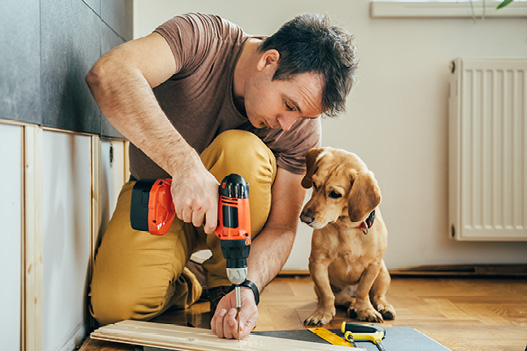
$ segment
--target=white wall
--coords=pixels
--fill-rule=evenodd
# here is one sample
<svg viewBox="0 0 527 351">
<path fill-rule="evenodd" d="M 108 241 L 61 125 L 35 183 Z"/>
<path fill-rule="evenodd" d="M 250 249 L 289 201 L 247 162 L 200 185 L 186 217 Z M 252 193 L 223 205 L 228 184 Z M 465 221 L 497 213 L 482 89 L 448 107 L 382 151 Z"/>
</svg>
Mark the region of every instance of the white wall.
<svg viewBox="0 0 527 351">
<path fill-rule="evenodd" d="M 389 230 L 389 246 L 384 259 L 390 268 L 432 264 L 495 263 L 527 263 L 527 243 L 490 243 L 458 242 L 450 240 L 447 208 L 448 194 L 448 137 L 447 132 L 449 63 L 455 57 L 527 57 L 527 19 L 504 19 L 488 18 L 475 24 L 471 18 L 447 19 L 373 19 L 369 17 L 369 1 L 313 0 L 292 1 L 270 0 L 266 2 L 198 0 L 187 2 L 164 0 L 143 1 L 135 0 L 134 5 L 134 37 L 147 35 L 159 24 L 175 15 L 195 11 L 219 14 L 244 28 L 247 33 L 270 35 L 283 23 L 302 12 L 316 12 L 330 15 L 334 22 L 344 27 L 355 35 L 359 59 L 359 83 L 352 89 L 347 106 L 348 111 L 336 119 L 323 121 L 323 144 L 349 150 L 358 153 L 375 173 L 379 181 L 383 195 L 382 211 Z M 284 268 L 291 269 L 307 269 L 307 257 L 309 252 L 310 229 L 300 223 L 293 254 Z"/>
<path fill-rule="evenodd" d="M 22 181 L 22 164 L 23 160 L 22 147 L 23 134 L 20 126 L 0 125 L 0 162 L 3 170 L 0 174 L 0 182 L 3 186 L 2 195 L 0 202 L 0 221 L 1 225 L 0 236 L 2 240 L 0 247 L 0 280 L 2 288 L 0 290 L 0 309 L 2 317 L 0 321 L 1 336 L 0 341 L 0 350 L 20 350 L 22 294 Z"/>
</svg>

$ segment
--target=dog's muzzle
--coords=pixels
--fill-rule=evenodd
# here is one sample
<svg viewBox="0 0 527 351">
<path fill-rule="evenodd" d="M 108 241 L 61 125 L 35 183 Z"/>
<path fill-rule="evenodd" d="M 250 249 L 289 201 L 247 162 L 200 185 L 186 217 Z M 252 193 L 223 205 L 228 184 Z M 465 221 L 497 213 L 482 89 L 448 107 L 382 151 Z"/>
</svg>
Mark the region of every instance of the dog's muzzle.
<svg viewBox="0 0 527 351">
<path fill-rule="evenodd" d="M 314 222 L 314 216 L 311 215 L 306 213 L 307 212 L 302 212 L 300 215 L 300 220 L 305 223 L 309 225 Z"/>
</svg>

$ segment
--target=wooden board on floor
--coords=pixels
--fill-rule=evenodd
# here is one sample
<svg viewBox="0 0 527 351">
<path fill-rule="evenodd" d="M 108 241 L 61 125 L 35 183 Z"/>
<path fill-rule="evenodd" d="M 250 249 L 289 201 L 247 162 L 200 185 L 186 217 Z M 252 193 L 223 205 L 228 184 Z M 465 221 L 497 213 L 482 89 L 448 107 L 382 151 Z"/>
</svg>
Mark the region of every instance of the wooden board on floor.
<svg viewBox="0 0 527 351">
<path fill-rule="evenodd" d="M 187 351 L 221 351 L 242 350 L 265 351 L 277 350 L 286 351 L 341 350 L 364 350 L 354 348 L 324 344 L 269 337 L 251 334 L 240 341 L 229 339 L 220 339 L 208 329 L 186 327 L 169 324 L 137 321 L 124 321 L 102 327 L 91 333 L 90 337 L 94 339 L 176 350 Z"/>
</svg>

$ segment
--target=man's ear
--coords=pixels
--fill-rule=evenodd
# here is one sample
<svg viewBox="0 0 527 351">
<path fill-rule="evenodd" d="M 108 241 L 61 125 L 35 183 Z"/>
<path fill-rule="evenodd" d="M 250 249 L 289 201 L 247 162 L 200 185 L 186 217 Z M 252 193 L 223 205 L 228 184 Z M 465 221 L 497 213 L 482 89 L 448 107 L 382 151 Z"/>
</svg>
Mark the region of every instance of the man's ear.
<svg viewBox="0 0 527 351">
<path fill-rule="evenodd" d="M 267 67 L 268 66 L 273 64 L 277 64 L 280 58 L 280 53 L 275 49 L 271 49 L 266 51 L 265 51 L 260 58 L 257 65 L 257 69 L 260 71 Z"/>
</svg>

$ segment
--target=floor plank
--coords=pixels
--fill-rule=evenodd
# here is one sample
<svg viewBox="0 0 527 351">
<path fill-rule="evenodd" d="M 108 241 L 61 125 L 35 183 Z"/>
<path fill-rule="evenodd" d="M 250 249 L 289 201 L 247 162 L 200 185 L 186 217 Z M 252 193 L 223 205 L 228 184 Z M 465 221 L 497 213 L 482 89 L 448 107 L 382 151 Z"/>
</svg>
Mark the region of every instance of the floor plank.
<svg viewBox="0 0 527 351">
<path fill-rule="evenodd" d="M 252 333 L 241 340 L 231 339 L 219 339 L 208 329 L 166 324 L 145 321 L 128 320 L 98 328 L 91 337 L 101 340 L 116 341 L 120 342 L 126 340 L 132 343 L 156 348 L 185 351 L 234 351 L 241 350 L 264 351 L 274 350 L 289 351 L 335 351 L 339 350 L 344 351 L 350 350 L 365 351 L 364 349 L 354 348 L 324 344 L 265 336 Z"/>
<path fill-rule="evenodd" d="M 397 318 L 393 321 L 386 321 L 383 326 L 408 326 L 418 330 L 452 350 L 488 350 L 521 351 L 526 350 L 527 342 L 527 280 L 520 278 L 503 279 L 495 278 L 451 278 L 393 277 L 388 299 L 394 306 L 397 312 Z M 259 308 L 259 318 L 256 330 L 262 331 L 277 330 L 295 330 L 303 328 L 303 321 L 315 308 L 317 304 L 311 277 L 277 277 L 262 293 Z M 210 317 L 208 302 L 199 303 L 184 311 L 169 311 L 153 321 L 162 323 L 169 323 L 209 328 Z M 87 340 L 79 351 L 129 351 L 134 350 L 130 346 Z M 338 310 L 336 318 L 326 328 L 339 328 L 342 321 L 350 321 L 343 310 Z"/>
</svg>

